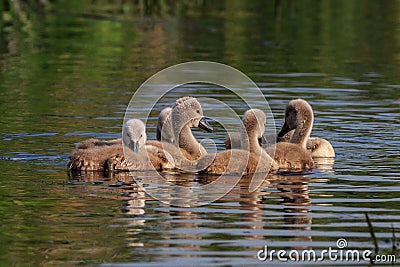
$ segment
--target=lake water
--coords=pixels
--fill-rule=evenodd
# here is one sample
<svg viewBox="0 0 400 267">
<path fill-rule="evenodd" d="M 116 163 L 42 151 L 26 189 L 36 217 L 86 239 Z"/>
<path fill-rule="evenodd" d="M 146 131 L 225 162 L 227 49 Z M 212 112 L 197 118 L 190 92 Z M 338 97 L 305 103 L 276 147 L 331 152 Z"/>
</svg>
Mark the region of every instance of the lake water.
<svg viewBox="0 0 400 267">
<path fill-rule="evenodd" d="M 337 249 L 337 239 L 344 238 L 348 245 L 342 249 L 375 250 L 365 213 L 369 215 L 381 256 L 393 254 L 399 259 L 399 245 L 394 236 L 400 237 L 400 97 L 400 1 L 394 1 L 152 1 L 73 1 L 61 0 L 41 5 L 22 5 L 18 16 L 10 9 L 11 1 L 2 1 L 0 21 L 0 113 L 0 261 L 2 266 L 71 266 L 75 265 L 130 266 L 246 266 L 287 263 L 277 259 L 260 261 L 256 254 L 262 249 L 291 251 Z M 335 162 L 319 162 L 311 173 L 299 175 L 271 175 L 266 183 L 250 194 L 247 189 L 248 183 L 244 179 L 224 197 L 210 204 L 189 208 L 166 205 L 154 199 L 134 184 L 129 174 L 120 173 L 109 176 L 93 173 L 72 177 L 67 174 L 66 163 L 76 143 L 90 137 L 119 138 L 125 110 L 135 90 L 150 76 L 167 67 L 192 60 L 206 60 L 224 63 L 240 70 L 257 83 L 269 104 L 278 128 L 282 122 L 285 105 L 293 98 L 304 98 L 313 106 L 315 119 L 312 135 L 329 139 L 336 151 Z M 149 139 L 154 139 L 156 119 L 161 108 L 181 96 L 214 97 L 234 108 L 241 116 L 247 107 L 220 87 L 194 85 L 176 89 L 165 97 L 152 112 L 147 124 Z M 332 261 L 326 256 L 324 261 L 296 261 L 290 265 L 369 265 L 367 261 Z M 194 188 L 202 185 L 204 179 L 198 175 L 165 174 L 171 179 Z M 221 150 L 226 135 L 215 123 L 216 132 L 211 134 L 194 129 L 198 139 L 212 138 Z M 196 195 L 189 191 L 176 192 L 183 202 L 195 201 Z M 205 105 L 203 110 L 219 112 L 218 105 Z M 155 190 L 167 190 L 158 184 L 147 184 Z"/>
</svg>

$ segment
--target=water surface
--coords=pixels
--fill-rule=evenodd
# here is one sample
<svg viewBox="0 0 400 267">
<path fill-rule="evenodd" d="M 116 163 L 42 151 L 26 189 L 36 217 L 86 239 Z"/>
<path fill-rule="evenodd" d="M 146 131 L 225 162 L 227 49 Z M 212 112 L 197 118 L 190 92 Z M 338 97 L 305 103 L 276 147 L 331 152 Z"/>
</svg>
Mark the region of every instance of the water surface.
<svg viewBox="0 0 400 267">
<path fill-rule="evenodd" d="M 337 238 L 345 238 L 350 249 L 375 249 L 364 213 L 369 214 L 381 254 L 398 254 L 398 244 L 393 241 L 393 230 L 398 237 L 400 217 L 399 114 L 400 5 L 398 1 L 320 1 L 312 4 L 308 1 L 178 1 L 140 1 L 136 4 L 107 1 L 56 1 L 47 6 L 28 6 L 26 19 L 18 22 L 7 4 L 2 8 L 0 54 L 0 126 L 0 260 L 3 265 L 29 265 L 64 266 L 80 265 L 179 266 L 217 266 L 266 265 L 255 256 L 266 245 L 272 249 L 314 249 L 318 251 L 336 246 Z M 165 67 L 192 60 L 209 60 L 231 65 L 246 74 L 257 83 L 271 107 L 278 128 L 282 123 L 284 107 L 289 100 L 300 97 L 308 100 L 314 109 L 315 123 L 312 135 L 329 139 L 337 152 L 334 163 L 320 162 L 312 173 L 300 175 L 272 175 L 256 192 L 248 193 L 246 180 L 242 181 L 226 196 L 211 204 L 190 208 L 167 206 L 153 199 L 134 184 L 130 175 L 121 173 L 110 176 L 94 173 L 75 177 L 67 176 L 66 167 L 68 157 L 77 142 L 87 138 L 118 138 L 125 110 L 132 95 L 142 82 Z M 213 96 L 230 105 L 241 115 L 247 109 L 242 103 L 222 89 L 209 85 L 179 88 L 167 95 L 153 110 L 147 124 L 150 139 L 155 138 L 155 125 L 159 110 L 181 96 L 190 95 L 197 97 Z M 185 185 L 200 186 L 206 178 L 196 175 L 165 175 Z M 195 129 L 198 139 L 212 138 L 221 150 L 225 136 L 225 132 L 217 127 L 212 135 Z M 196 196 L 189 191 L 177 193 L 183 201 L 194 201 Z M 326 261 L 297 264 L 332 265 L 350 263 Z M 219 106 L 204 106 L 206 112 L 218 112 Z M 166 189 L 156 184 L 148 184 L 161 192 Z M 352 264 L 368 265 L 367 261 Z"/>
</svg>

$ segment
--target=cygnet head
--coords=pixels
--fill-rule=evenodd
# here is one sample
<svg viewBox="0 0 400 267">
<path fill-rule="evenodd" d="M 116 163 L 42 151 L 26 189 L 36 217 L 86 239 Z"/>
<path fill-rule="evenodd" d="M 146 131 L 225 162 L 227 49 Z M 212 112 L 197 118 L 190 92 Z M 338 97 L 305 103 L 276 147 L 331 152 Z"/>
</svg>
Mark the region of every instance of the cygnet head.
<svg viewBox="0 0 400 267">
<path fill-rule="evenodd" d="M 297 136 L 295 135 L 304 136 L 308 138 L 311 132 L 313 123 L 313 112 L 312 108 L 308 102 L 302 99 L 297 99 L 290 101 L 286 107 L 285 112 L 285 120 L 281 130 L 278 134 L 278 139 L 283 137 L 285 134 L 294 129 L 297 129 L 296 133 L 293 136 L 293 138 Z"/>
<path fill-rule="evenodd" d="M 171 115 L 172 123 L 174 125 L 174 131 L 178 130 L 179 131 L 184 125 L 188 125 L 190 128 L 197 127 L 201 128 L 210 132 L 214 131 L 212 128 L 204 118 L 202 109 L 200 104 L 195 97 L 186 96 L 178 99 L 172 109 Z"/>
<path fill-rule="evenodd" d="M 141 120 L 137 119 L 130 119 L 125 123 L 123 131 L 123 141 L 124 145 L 129 147 L 133 152 L 138 153 L 140 148 L 144 146 L 147 140 L 146 132 L 145 129 L 145 125 Z"/>
<path fill-rule="evenodd" d="M 174 138 L 172 130 L 171 117 L 172 108 L 168 107 L 163 109 L 160 113 L 158 117 L 156 132 L 156 136 L 157 140 L 162 141 L 160 140 L 166 141 L 172 143 L 174 142 Z"/>
<path fill-rule="evenodd" d="M 243 118 L 243 125 L 244 129 L 246 129 L 248 135 L 252 135 L 256 137 L 258 139 L 262 138 L 263 135 L 265 131 L 266 117 L 265 113 L 262 110 L 258 109 L 250 109 L 245 112 Z"/>
</svg>

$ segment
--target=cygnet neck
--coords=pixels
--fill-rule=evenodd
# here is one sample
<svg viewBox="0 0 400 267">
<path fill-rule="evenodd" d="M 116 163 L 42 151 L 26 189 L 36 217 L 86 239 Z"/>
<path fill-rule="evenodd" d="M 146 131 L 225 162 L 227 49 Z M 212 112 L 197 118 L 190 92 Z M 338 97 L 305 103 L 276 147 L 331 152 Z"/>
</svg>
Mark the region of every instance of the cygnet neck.
<svg viewBox="0 0 400 267">
<path fill-rule="evenodd" d="M 175 138 L 175 142 L 178 141 L 178 146 L 183 149 L 185 150 L 196 159 L 205 154 L 204 149 L 194 136 L 188 124 L 187 124 L 182 127 L 182 129 L 177 133 L 178 138 Z"/>
<path fill-rule="evenodd" d="M 311 133 L 313 126 L 313 113 L 307 110 L 306 112 L 302 112 L 300 117 L 299 115 L 297 118 L 296 123 L 297 126 L 293 135 L 290 141 L 292 143 L 298 144 L 302 146 L 305 149 L 307 149 L 307 141 L 311 134 Z"/>
</svg>

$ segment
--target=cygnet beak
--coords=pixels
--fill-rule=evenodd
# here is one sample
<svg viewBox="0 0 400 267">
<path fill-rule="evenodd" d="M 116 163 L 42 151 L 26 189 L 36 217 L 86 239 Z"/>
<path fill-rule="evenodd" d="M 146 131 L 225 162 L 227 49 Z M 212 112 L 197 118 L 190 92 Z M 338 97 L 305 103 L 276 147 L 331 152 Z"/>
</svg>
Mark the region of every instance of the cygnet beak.
<svg viewBox="0 0 400 267">
<path fill-rule="evenodd" d="M 286 122 L 285 120 L 283 127 L 282 125 L 282 127 L 281 131 L 278 133 L 277 138 L 277 142 L 279 142 L 283 136 L 291 130 L 289 126 Z"/>
<path fill-rule="evenodd" d="M 129 146 L 131 150 L 135 153 L 138 153 L 139 151 L 139 142 L 137 141 L 131 141 L 130 144 L 130 146 Z"/>
<path fill-rule="evenodd" d="M 209 132 L 213 132 L 213 129 L 209 123 L 208 123 L 204 117 L 202 117 L 200 121 L 199 120 L 199 124 L 198 127 L 205 130 Z"/>
</svg>

